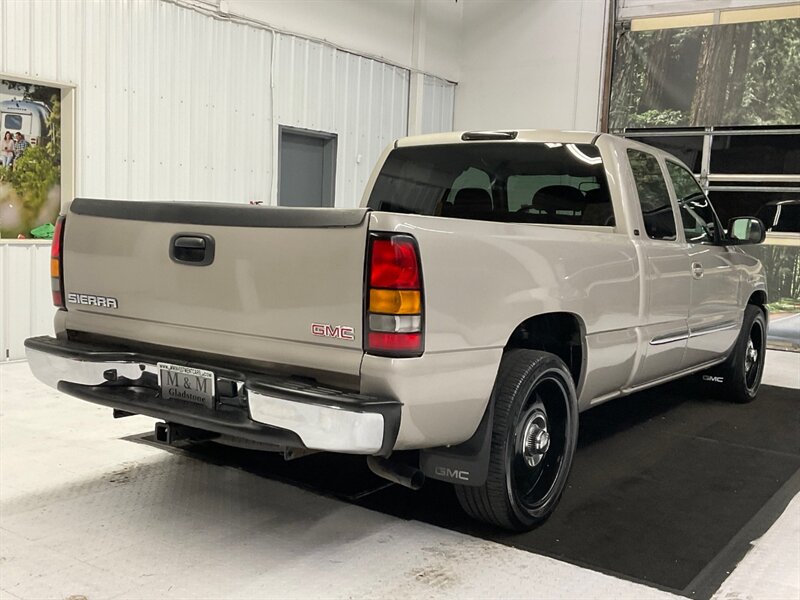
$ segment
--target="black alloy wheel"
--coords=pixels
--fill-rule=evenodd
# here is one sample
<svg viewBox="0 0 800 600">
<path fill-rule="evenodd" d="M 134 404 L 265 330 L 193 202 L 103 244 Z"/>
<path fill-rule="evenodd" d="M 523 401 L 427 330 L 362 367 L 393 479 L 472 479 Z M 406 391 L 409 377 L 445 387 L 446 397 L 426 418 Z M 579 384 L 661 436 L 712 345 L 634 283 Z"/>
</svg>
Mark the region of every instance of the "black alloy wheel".
<svg viewBox="0 0 800 600">
<path fill-rule="evenodd" d="M 578 421 L 577 399 L 571 373 L 560 358 L 545 352 L 521 349 L 508 351 L 503 357 L 492 397 L 494 412 L 489 470 L 486 482 L 481 486 L 456 485 L 456 494 L 464 510 L 473 517 L 509 530 L 522 531 L 531 529 L 544 521 L 556 507 L 565 487 L 577 441 Z"/>
</svg>

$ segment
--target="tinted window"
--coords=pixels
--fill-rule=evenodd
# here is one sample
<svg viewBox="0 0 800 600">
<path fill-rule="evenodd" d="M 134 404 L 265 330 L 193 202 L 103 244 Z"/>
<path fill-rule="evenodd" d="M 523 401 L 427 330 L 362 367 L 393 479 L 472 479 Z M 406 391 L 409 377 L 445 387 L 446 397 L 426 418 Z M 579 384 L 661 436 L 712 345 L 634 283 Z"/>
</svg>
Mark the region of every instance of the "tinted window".
<svg viewBox="0 0 800 600">
<path fill-rule="evenodd" d="M 685 238 L 687 242 L 692 243 L 712 244 L 716 242 L 718 234 L 717 221 L 712 206 L 691 173 L 678 164 L 667 161 L 667 169 L 674 187 L 680 211 Z"/>
<path fill-rule="evenodd" d="M 20 130 L 22 127 L 23 119 L 23 115 L 11 114 L 6 114 L 4 120 L 4 128 L 11 130 Z"/>
<path fill-rule="evenodd" d="M 767 204 L 759 210 L 756 216 L 762 220 L 768 232 L 793 233 L 800 233 L 800 199 L 785 201 L 774 201 Z"/>
<path fill-rule="evenodd" d="M 492 193 L 492 184 L 489 176 L 485 171 L 472 167 L 462 173 L 454 182 L 446 201 L 453 204 L 457 195 L 464 189 L 477 189 L 484 190 L 491 199 Z"/>
<path fill-rule="evenodd" d="M 784 134 L 764 135 L 715 135 L 712 139 L 710 159 L 710 173 L 781 174 L 800 174 L 800 134 Z"/>
<path fill-rule="evenodd" d="M 775 232 L 783 232 L 800 233 L 800 202 L 793 204 L 786 203 L 780 206 L 777 212 L 775 223 L 771 230 Z"/>
<path fill-rule="evenodd" d="M 760 192 L 749 190 L 722 191 L 711 188 L 708 194 L 722 223 L 727 224 L 731 218 L 742 216 L 757 216 L 766 222 L 771 220 L 768 211 L 771 211 L 774 218 L 775 202 L 797 198 L 799 194 L 790 192 Z M 762 214 L 763 210 L 768 214 Z"/>
<path fill-rule="evenodd" d="M 544 175 L 515 175 L 509 177 L 507 182 L 509 210 L 514 211 L 522 209 L 525 205 L 530 205 L 536 193 L 540 190 L 549 186 L 558 185 L 565 185 L 576 188 L 586 195 L 590 190 L 600 188 L 595 177 L 587 178 L 575 177 L 567 175 L 560 176 Z M 528 210 L 534 211 L 537 209 L 529 208 Z"/>
<path fill-rule="evenodd" d="M 654 155 L 637 150 L 629 149 L 627 153 L 632 171 L 638 195 L 646 232 L 651 239 L 676 240 L 676 227 L 668 190 L 658 161 Z"/>
<path fill-rule="evenodd" d="M 597 147 L 586 144 L 483 142 L 397 148 L 391 152 L 377 179 L 367 206 L 377 210 L 459 218 L 528 223 L 602 225 L 613 223 L 613 214 L 601 158 Z"/>
<path fill-rule="evenodd" d="M 691 168 L 696 173 L 700 173 L 702 164 L 702 156 L 704 136 L 700 135 L 694 136 L 663 136 L 635 137 L 637 141 L 650 145 L 668 152 L 681 160 Z"/>
</svg>

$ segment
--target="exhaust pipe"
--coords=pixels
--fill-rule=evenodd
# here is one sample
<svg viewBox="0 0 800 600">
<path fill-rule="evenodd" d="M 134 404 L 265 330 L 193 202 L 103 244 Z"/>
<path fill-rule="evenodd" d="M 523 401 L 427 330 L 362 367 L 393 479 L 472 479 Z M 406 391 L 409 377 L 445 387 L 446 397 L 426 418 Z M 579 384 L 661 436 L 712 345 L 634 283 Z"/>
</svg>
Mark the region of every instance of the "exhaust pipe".
<svg viewBox="0 0 800 600">
<path fill-rule="evenodd" d="M 425 480 L 425 474 L 419 469 L 406 464 L 390 461 L 384 458 L 373 456 L 367 456 L 367 463 L 371 471 L 380 477 L 392 482 L 414 490 L 419 490 L 422 486 Z"/>
</svg>

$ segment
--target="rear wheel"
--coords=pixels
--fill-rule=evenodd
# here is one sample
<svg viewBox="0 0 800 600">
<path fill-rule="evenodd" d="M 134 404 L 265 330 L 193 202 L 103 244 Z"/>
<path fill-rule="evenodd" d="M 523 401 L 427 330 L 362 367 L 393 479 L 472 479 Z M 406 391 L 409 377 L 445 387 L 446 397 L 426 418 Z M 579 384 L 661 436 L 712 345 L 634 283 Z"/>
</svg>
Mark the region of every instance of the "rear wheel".
<svg viewBox="0 0 800 600">
<path fill-rule="evenodd" d="M 531 350 L 511 350 L 503 357 L 493 393 L 494 411 L 489 473 L 483 486 L 455 486 L 458 499 L 465 511 L 474 518 L 511 530 L 529 530 L 544 521 L 554 510 L 565 487 L 577 440 L 578 418 L 576 393 L 569 369 L 558 357 L 548 353 Z"/>
<path fill-rule="evenodd" d="M 739 403 L 747 403 L 755 399 L 759 388 L 763 372 L 766 348 L 766 318 L 764 312 L 758 307 L 754 305 L 746 306 L 742 329 L 729 358 L 718 368 L 713 371 L 722 378 L 722 383 L 718 385 L 717 390 L 721 398 L 730 400 Z"/>
</svg>

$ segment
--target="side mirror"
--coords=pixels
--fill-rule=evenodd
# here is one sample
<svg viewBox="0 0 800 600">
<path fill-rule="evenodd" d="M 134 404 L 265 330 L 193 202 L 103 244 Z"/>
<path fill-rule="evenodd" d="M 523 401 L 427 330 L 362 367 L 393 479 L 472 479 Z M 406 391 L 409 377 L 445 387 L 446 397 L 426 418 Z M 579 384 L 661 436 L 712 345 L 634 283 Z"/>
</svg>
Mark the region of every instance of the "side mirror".
<svg viewBox="0 0 800 600">
<path fill-rule="evenodd" d="M 766 234 L 764 225 L 760 219 L 753 217 L 739 217 L 730 220 L 728 226 L 728 239 L 724 241 L 730 245 L 735 245 L 758 244 L 763 242 Z"/>
</svg>

